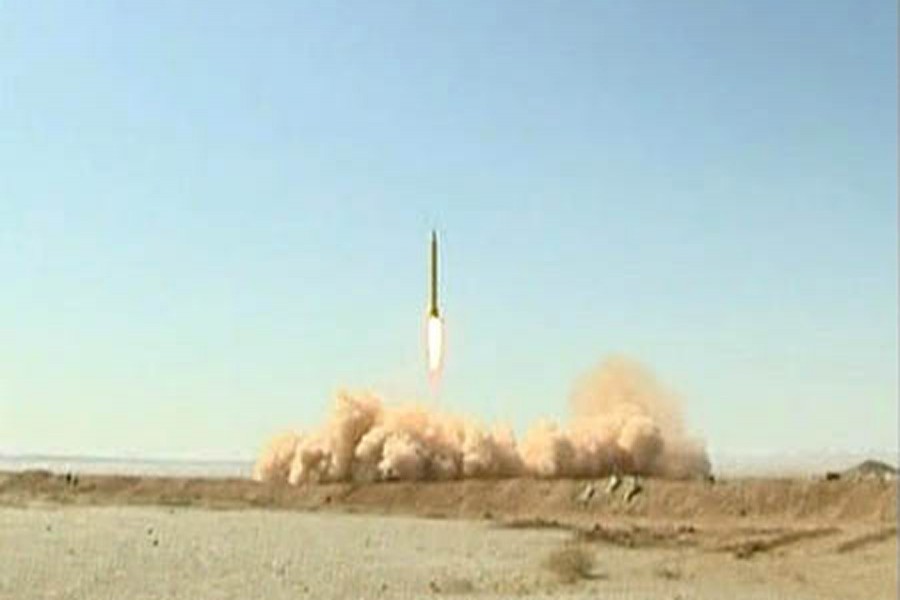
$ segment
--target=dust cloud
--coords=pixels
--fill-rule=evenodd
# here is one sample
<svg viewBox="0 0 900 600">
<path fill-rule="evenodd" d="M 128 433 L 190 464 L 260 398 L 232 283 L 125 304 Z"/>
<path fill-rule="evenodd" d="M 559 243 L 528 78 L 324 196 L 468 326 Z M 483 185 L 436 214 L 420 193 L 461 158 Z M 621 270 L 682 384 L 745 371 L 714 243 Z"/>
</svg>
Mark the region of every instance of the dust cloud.
<svg viewBox="0 0 900 600">
<path fill-rule="evenodd" d="M 707 475 L 711 467 L 703 443 L 686 432 L 677 399 L 660 385 L 651 374 L 634 361 L 624 358 L 608 359 L 578 382 L 570 400 L 571 417 L 563 426 L 548 420 L 537 423 L 518 442 L 511 428 L 505 426 L 485 427 L 474 419 L 444 413 L 431 406 L 389 406 L 372 393 L 338 393 L 330 419 L 320 428 L 309 433 L 289 432 L 274 437 L 260 455 L 252 475 L 259 481 L 286 481 L 292 484 L 347 481 L 438 480 L 473 478 L 536 477 L 542 478 L 597 477 L 616 473 L 681 478 Z"/>
</svg>

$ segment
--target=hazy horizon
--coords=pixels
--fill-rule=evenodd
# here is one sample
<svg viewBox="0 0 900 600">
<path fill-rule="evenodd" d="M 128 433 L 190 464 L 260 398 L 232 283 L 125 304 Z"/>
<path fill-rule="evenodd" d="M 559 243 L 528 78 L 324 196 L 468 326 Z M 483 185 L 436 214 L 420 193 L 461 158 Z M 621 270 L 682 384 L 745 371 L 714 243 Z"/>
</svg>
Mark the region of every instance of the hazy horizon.
<svg viewBox="0 0 900 600">
<path fill-rule="evenodd" d="M 6 454 L 0 453 L 0 471 L 16 471 L 44 469 L 59 473 L 66 472 L 109 475 L 162 475 L 214 477 L 250 476 L 257 456 L 216 459 L 197 459 L 189 457 L 148 457 L 84 456 L 74 455 Z M 719 476 L 821 476 L 828 471 L 838 471 L 850 468 L 866 460 L 877 460 L 897 468 L 900 461 L 895 451 L 822 454 L 757 454 L 712 456 L 713 474 Z"/>
</svg>

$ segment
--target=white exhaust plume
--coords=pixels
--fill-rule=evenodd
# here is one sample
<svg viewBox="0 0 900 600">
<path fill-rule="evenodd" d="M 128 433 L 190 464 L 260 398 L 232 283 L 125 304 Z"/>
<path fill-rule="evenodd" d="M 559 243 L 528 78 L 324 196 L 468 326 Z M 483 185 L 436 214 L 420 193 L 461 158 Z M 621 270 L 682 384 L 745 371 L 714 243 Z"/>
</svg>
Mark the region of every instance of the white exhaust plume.
<svg viewBox="0 0 900 600">
<path fill-rule="evenodd" d="M 426 329 L 426 341 L 427 359 L 429 379 L 434 383 L 438 380 L 442 369 L 444 344 L 443 337 L 444 330 L 443 321 L 438 317 L 433 316 L 428 318 Z"/>
<path fill-rule="evenodd" d="M 504 427 L 484 428 L 477 422 L 420 406 L 388 407 L 375 395 L 339 393 L 332 416 L 322 428 L 310 434 L 285 433 L 271 440 L 254 467 L 254 478 L 261 481 L 287 481 L 293 484 L 316 482 L 403 480 L 439 480 L 469 478 L 538 477 L 596 477 L 618 472 L 677 478 L 708 475 L 710 468 L 704 445 L 686 434 L 676 400 L 636 363 L 619 357 L 602 364 L 578 383 L 571 399 L 572 417 L 564 427 L 548 421 L 537 423 L 518 444 L 511 429 Z"/>
</svg>

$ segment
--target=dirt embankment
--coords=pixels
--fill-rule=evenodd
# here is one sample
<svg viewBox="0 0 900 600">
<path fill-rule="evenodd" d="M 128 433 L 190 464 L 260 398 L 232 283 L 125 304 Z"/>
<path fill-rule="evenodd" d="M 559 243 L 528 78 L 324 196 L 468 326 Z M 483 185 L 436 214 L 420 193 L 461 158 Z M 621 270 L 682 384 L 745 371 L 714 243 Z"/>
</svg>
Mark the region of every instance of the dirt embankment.
<svg viewBox="0 0 900 600">
<path fill-rule="evenodd" d="M 525 479 L 309 485 L 262 484 L 242 479 L 167 478 L 161 477 L 99 476 L 70 477 L 41 471 L 0 474 L 0 505 L 47 503 L 90 505 L 117 504 L 187 506 L 222 509 L 257 508 L 314 510 L 324 508 L 451 518 L 490 518 L 504 521 L 538 519 L 576 525 L 605 519 L 708 522 L 762 519 L 769 521 L 855 523 L 862 524 L 897 523 L 897 480 L 736 479 L 713 482 L 704 481 L 628 480 L 613 489 L 608 480 L 553 480 Z"/>
</svg>

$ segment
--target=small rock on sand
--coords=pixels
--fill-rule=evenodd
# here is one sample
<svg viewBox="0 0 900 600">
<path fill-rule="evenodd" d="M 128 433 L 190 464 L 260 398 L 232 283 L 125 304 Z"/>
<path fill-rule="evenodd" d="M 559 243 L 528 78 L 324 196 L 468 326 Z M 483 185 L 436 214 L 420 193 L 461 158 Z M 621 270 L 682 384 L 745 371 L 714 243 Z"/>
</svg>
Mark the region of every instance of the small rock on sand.
<svg viewBox="0 0 900 600">
<path fill-rule="evenodd" d="M 621 479 L 618 475 L 614 474 L 609 479 L 605 490 L 607 494 L 611 494 L 615 492 L 621 484 Z"/>
<path fill-rule="evenodd" d="M 595 493 L 595 489 L 593 484 L 587 484 L 577 496 L 577 501 L 582 504 L 588 504 L 593 497 Z"/>
<path fill-rule="evenodd" d="M 630 503 L 635 497 L 643 491 L 643 487 L 638 478 L 635 476 L 630 478 L 627 485 L 625 490 L 624 499 L 626 503 Z"/>
</svg>

